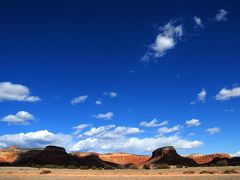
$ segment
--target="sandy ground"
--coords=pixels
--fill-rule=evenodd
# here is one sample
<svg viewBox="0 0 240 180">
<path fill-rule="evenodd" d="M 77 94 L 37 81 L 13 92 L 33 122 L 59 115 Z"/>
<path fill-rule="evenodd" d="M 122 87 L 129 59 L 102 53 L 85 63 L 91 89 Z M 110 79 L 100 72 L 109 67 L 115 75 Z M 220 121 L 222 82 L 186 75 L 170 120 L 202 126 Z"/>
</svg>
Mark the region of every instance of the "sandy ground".
<svg viewBox="0 0 240 180">
<path fill-rule="evenodd" d="M 69 169 L 47 169 L 52 172 L 48 174 L 40 174 L 41 170 L 46 170 L 46 168 L 40 169 L 36 168 L 20 167 L 0 167 L 0 179 L 14 180 L 17 179 L 21 180 L 30 179 L 34 179 L 39 180 L 37 179 L 49 180 L 51 179 L 56 180 L 70 179 L 93 180 L 109 180 L 107 179 L 114 180 L 143 180 L 148 179 L 152 180 L 159 179 L 164 179 L 168 180 L 172 179 L 179 180 L 191 180 L 189 179 L 198 180 L 202 179 L 207 180 L 240 180 L 240 167 L 210 167 L 178 169 L 154 170 L 91 170 Z M 213 170 L 217 171 L 217 174 L 198 174 L 203 170 Z M 227 169 L 234 169 L 239 173 L 231 174 L 222 174 Z M 189 170 L 194 171 L 194 174 L 184 174 L 184 172 Z"/>
</svg>

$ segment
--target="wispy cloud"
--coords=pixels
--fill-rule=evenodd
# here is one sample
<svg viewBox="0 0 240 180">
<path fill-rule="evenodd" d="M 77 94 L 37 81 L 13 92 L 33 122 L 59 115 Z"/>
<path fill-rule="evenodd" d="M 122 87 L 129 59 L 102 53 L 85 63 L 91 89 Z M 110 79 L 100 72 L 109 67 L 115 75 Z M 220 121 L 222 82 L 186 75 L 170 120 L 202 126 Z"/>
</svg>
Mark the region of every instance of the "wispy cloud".
<svg viewBox="0 0 240 180">
<path fill-rule="evenodd" d="M 200 17 L 194 16 L 193 19 L 195 23 L 195 28 L 204 28 L 204 26 L 202 22 L 202 19 Z"/>
<path fill-rule="evenodd" d="M 157 148 L 164 146 L 172 145 L 179 149 L 189 149 L 198 147 L 203 145 L 203 142 L 197 140 L 189 141 L 177 135 L 169 136 L 160 136 L 162 137 L 157 136 L 156 137 L 140 138 L 135 136 L 145 131 L 138 128 L 132 127 L 126 127 L 111 125 L 106 126 L 102 126 L 90 129 L 90 130 L 83 133 L 86 137 L 79 141 L 73 146 L 72 150 L 77 151 L 86 151 L 109 152 L 137 152 L 141 153 L 142 152 L 147 152 L 155 150 Z"/>
<path fill-rule="evenodd" d="M 72 133 L 75 135 L 77 135 L 82 132 L 82 130 L 90 126 L 88 125 L 90 124 L 80 124 L 78 125 L 73 127 L 74 130 L 76 130 Z"/>
<path fill-rule="evenodd" d="M 226 10 L 222 9 L 220 9 L 216 15 L 214 19 L 219 22 L 224 21 L 228 20 L 227 19 L 226 17 L 228 13 Z"/>
<path fill-rule="evenodd" d="M 220 132 L 220 128 L 216 127 L 212 127 L 214 128 L 209 128 L 205 131 L 207 132 L 211 135 L 215 134 Z"/>
<path fill-rule="evenodd" d="M 163 127 L 158 129 L 158 133 L 162 134 L 173 133 L 171 132 L 176 132 L 182 129 L 183 128 L 179 125 L 177 125 L 175 126 L 170 128 L 166 127 Z"/>
<path fill-rule="evenodd" d="M 204 88 L 198 93 L 197 98 L 197 100 L 195 100 L 189 104 L 194 105 L 198 102 L 204 103 L 206 100 L 207 93 L 205 89 Z"/>
<path fill-rule="evenodd" d="M 102 105 L 102 101 L 103 100 L 99 99 L 95 101 L 95 104 L 98 105 Z"/>
<path fill-rule="evenodd" d="M 51 144 L 64 147 L 69 151 L 95 151 L 100 153 L 113 152 L 135 152 L 141 153 L 146 152 L 150 152 L 154 150 L 159 147 L 172 145 L 179 149 L 189 149 L 196 148 L 203 145 L 203 142 L 196 140 L 191 141 L 183 138 L 179 135 L 167 136 L 158 136 L 143 138 L 137 136 L 141 134 L 145 132 L 144 131 L 136 127 L 117 126 L 112 124 L 112 125 L 101 126 L 97 127 L 92 127 L 91 129 L 76 135 L 72 134 L 70 135 L 66 134 L 49 132 L 48 130 L 42 130 L 34 132 L 11 134 L 0 135 L 0 147 L 6 147 L 14 145 L 25 148 L 41 148 Z M 83 129 L 86 125 L 80 125 L 75 127 L 78 129 Z M 81 136 L 80 139 L 77 137 Z"/>
<path fill-rule="evenodd" d="M 164 126 L 168 124 L 168 121 L 165 121 L 158 123 L 158 121 L 155 117 L 152 121 L 148 121 L 150 122 L 144 121 L 140 122 L 140 126 L 147 127 L 155 127 Z"/>
<path fill-rule="evenodd" d="M 106 113 L 102 113 L 95 115 L 92 116 L 96 118 L 98 119 L 111 120 L 113 118 L 114 114 L 113 112 L 108 112 Z"/>
<path fill-rule="evenodd" d="M 73 105 L 81 103 L 83 103 L 88 99 L 88 95 L 83 95 L 85 96 L 80 96 L 73 99 L 72 99 L 70 103 Z"/>
<path fill-rule="evenodd" d="M 183 35 L 183 28 L 181 24 L 180 24 L 176 21 L 171 21 L 166 24 L 166 25 L 159 27 L 159 33 L 156 38 L 154 43 L 149 46 L 149 48 L 141 60 L 144 63 L 148 63 L 152 60 L 156 60 L 156 59 L 161 57 L 165 55 L 169 50 L 174 48 Z"/>
<path fill-rule="evenodd" d="M 225 112 L 234 112 L 236 110 L 234 109 L 224 109 Z"/>
<path fill-rule="evenodd" d="M 107 92 L 103 93 L 104 96 L 108 96 L 112 98 L 114 98 L 118 96 L 118 93 L 113 91 L 109 92 Z"/>
<path fill-rule="evenodd" d="M 240 87 L 235 87 L 231 89 L 227 89 L 225 88 L 221 89 L 217 95 L 216 96 L 216 100 L 220 100 L 223 101 L 228 100 L 232 98 L 235 98 L 240 97 Z"/>
<path fill-rule="evenodd" d="M 186 124 L 188 127 L 199 126 L 201 124 L 200 120 L 196 119 L 190 119 L 192 120 L 188 120 L 187 119 Z"/>
<path fill-rule="evenodd" d="M 15 114 L 16 115 L 11 114 L 6 116 L 1 119 L 2 122 L 5 122 L 9 124 L 22 125 L 29 125 L 29 121 L 32 120 L 34 120 L 35 119 L 33 115 L 25 111 L 20 111 Z"/>
<path fill-rule="evenodd" d="M 19 84 L 14 84 L 10 82 L 0 82 L 0 102 L 3 101 L 11 101 L 34 102 L 42 100 L 37 96 L 32 96 L 31 97 L 29 88 L 23 85 Z"/>
</svg>

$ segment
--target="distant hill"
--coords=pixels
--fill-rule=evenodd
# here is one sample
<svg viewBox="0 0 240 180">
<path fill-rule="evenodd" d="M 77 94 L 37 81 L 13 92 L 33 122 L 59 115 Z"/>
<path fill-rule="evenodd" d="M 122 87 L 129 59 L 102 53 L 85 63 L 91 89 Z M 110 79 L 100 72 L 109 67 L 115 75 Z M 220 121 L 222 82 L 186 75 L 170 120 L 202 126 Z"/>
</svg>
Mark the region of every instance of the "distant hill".
<svg viewBox="0 0 240 180">
<path fill-rule="evenodd" d="M 0 166 L 38 166 L 51 165 L 65 167 L 69 166 L 91 168 L 91 167 L 111 169 L 114 168 L 142 168 L 147 166 L 151 168 L 158 168 L 162 164 L 174 165 L 193 166 L 201 166 L 224 165 L 240 165 L 240 157 L 231 157 L 230 155 L 221 153 L 206 155 L 196 155 L 182 156 L 177 153 L 175 148 L 171 146 L 163 147 L 156 150 L 152 152 L 152 156 L 139 155 L 124 153 L 115 153 L 99 154 L 95 152 L 83 152 L 67 153 L 64 148 L 55 146 L 48 146 L 43 149 L 21 149 L 13 146 L 5 149 L 0 149 Z"/>
</svg>

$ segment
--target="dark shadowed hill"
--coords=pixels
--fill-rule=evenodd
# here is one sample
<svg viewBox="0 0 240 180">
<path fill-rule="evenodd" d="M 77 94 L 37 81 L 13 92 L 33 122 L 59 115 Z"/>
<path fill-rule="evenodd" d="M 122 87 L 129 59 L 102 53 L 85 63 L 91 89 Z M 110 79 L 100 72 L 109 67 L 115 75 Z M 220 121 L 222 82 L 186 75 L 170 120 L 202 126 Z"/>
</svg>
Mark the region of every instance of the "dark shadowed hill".
<svg viewBox="0 0 240 180">
<path fill-rule="evenodd" d="M 99 154 L 94 152 L 92 153 L 74 152 L 76 153 L 67 153 L 64 148 L 55 146 L 48 146 L 43 149 L 19 149 L 16 147 L 12 147 L 5 149 L 0 149 L 0 166 L 31 166 L 29 167 L 49 165 L 65 167 L 72 166 L 77 167 L 86 166 L 90 168 L 94 166 L 108 169 L 117 168 L 136 168 L 147 167 L 158 168 L 162 164 L 174 165 L 195 166 L 201 166 L 224 165 L 240 165 L 240 157 L 235 157 L 231 158 L 229 155 L 225 154 L 197 155 L 199 156 L 194 155 L 183 157 L 177 153 L 174 147 L 170 146 L 165 147 L 157 149 L 152 152 L 152 156 L 144 156 L 131 154 L 121 153 L 117 153 Z"/>
<path fill-rule="evenodd" d="M 70 165 L 78 167 L 83 166 L 87 166 L 90 168 L 94 166 L 96 167 L 109 168 L 114 167 L 118 167 L 119 165 L 118 164 L 105 161 L 102 160 L 97 156 L 93 154 L 83 157 L 78 157 L 74 155 L 70 154 L 67 153 L 64 148 L 55 146 L 47 146 L 45 149 L 41 150 L 30 150 L 19 153 L 15 161 L 11 163 L 9 163 L 9 165 L 18 166 L 26 166 L 47 165 L 66 166 L 70 166 Z"/>
<path fill-rule="evenodd" d="M 187 166 L 197 166 L 198 164 L 193 160 L 189 158 L 180 156 L 176 151 L 174 147 L 170 146 L 166 146 L 168 147 L 163 147 L 158 149 L 154 151 L 153 150 L 152 156 L 149 160 L 144 163 L 143 166 L 157 167 L 160 164 L 177 165 L 179 164 Z"/>
</svg>

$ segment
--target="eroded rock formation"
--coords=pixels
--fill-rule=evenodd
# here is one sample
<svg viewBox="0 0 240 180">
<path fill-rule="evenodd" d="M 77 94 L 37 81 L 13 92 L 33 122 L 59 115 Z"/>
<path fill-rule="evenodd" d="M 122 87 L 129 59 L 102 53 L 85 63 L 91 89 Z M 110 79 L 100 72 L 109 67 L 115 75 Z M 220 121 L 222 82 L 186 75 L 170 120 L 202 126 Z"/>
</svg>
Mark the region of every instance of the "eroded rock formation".
<svg viewBox="0 0 240 180">
<path fill-rule="evenodd" d="M 175 165 L 182 164 L 180 165 L 191 166 L 197 166 L 198 164 L 193 160 L 187 157 L 183 157 L 178 154 L 173 146 L 166 146 L 168 147 L 163 147 L 158 149 L 154 151 L 153 150 L 152 156 L 150 159 L 143 164 L 141 165 L 144 166 L 156 167 L 161 164 Z"/>
<path fill-rule="evenodd" d="M 203 164 L 211 162 L 213 159 L 218 158 L 222 159 L 226 158 L 231 159 L 231 156 L 229 154 L 217 153 L 216 154 L 202 155 L 192 155 L 186 156 L 191 159 L 192 159 L 198 163 L 199 164 Z"/>
<path fill-rule="evenodd" d="M 152 156 L 146 156 L 123 153 L 116 153 L 100 154 L 93 152 L 87 152 L 67 153 L 64 148 L 60 147 L 52 146 L 48 146 L 43 149 L 20 149 L 16 147 L 10 147 L 6 149 L 0 149 L 0 165 L 26 166 L 45 165 L 49 165 L 66 166 L 73 165 L 77 167 L 83 166 L 87 166 L 90 168 L 94 166 L 96 167 L 100 167 L 131 168 L 135 168 L 147 166 L 155 168 L 161 164 L 176 165 L 180 164 L 186 166 L 215 165 L 220 164 L 217 162 L 224 160 L 229 165 L 240 165 L 240 157 L 235 157 L 231 158 L 231 156 L 227 154 L 222 154 L 198 155 L 180 156 L 176 151 L 174 147 L 170 146 L 165 147 L 157 149 L 152 152 Z"/>
</svg>

